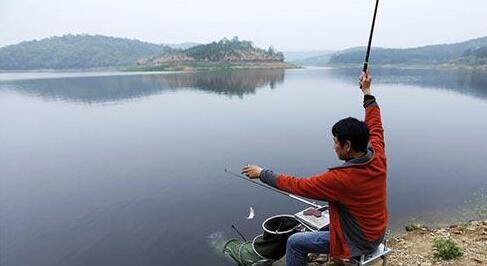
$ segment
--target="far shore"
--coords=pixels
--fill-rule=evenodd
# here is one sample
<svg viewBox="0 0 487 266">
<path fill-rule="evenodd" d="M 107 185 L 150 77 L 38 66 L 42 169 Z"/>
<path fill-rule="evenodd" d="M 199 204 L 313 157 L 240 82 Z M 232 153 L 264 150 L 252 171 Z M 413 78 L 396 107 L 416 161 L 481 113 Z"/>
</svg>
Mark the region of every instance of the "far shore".
<svg viewBox="0 0 487 266">
<path fill-rule="evenodd" d="M 313 65 L 299 65 L 287 62 L 254 62 L 250 63 L 228 62 L 224 63 L 214 62 L 195 62 L 191 63 L 169 63 L 157 65 L 124 66 L 120 66 L 74 69 L 28 69 L 6 70 L 0 70 L 0 74 L 19 73 L 84 73 L 97 72 L 102 73 L 104 72 L 109 73 L 124 72 L 128 73 L 141 72 L 194 72 L 201 71 L 224 70 L 255 69 L 282 69 L 321 68 L 338 69 L 343 68 L 362 68 L 363 64 L 335 64 Z M 440 70 L 460 70 L 487 71 L 487 65 L 481 65 L 445 64 L 370 64 L 369 68 L 411 69 Z"/>
<path fill-rule="evenodd" d="M 412 69 L 443 70 L 487 70 L 487 65 L 477 65 L 455 64 L 450 63 L 440 64 L 430 64 L 423 63 L 419 64 L 369 64 L 369 67 L 382 68 L 406 69 Z M 352 68 L 354 67 L 361 68 L 364 64 L 327 64 L 323 67 L 340 68 Z"/>
</svg>

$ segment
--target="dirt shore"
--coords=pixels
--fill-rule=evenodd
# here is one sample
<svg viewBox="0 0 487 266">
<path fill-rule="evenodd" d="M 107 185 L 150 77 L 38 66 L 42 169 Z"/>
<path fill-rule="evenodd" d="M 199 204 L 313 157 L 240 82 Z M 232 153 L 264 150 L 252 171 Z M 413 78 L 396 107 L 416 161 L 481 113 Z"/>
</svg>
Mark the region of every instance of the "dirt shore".
<svg viewBox="0 0 487 266">
<path fill-rule="evenodd" d="M 389 265 L 487 265 L 487 220 L 482 221 L 474 221 L 462 224 L 457 224 L 433 229 L 429 229 L 425 227 L 420 227 L 413 230 L 390 238 L 388 245 L 394 250 L 389 257 Z M 442 260 L 435 257 L 435 250 L 433 246 L 433 240 L 438 237 L 450 237 L 460 248 L 464 254 L 458 258 L 450 260 Z"/>
<path fill-rule="evenodd" d="M 392 253 L 388 256 L 387 265 L 409 266 L 410 265 L 418 266 L 435 265 L 487 265 L 487 220 L 482 221 L 473 221 L 461 224 L 456 224 L 448 226 L 431 229 L 417 224 L 402 233 L 396 233 L 395 235 L 388 237 L 387 246 L 393 249 Z M 453 240 L 460 249 L 463 254 L 457 258 L 449 260 L 443 260 L 434 255 L 438 252 L 434 249 L 434 238 L 449 238 Z M 328 266 L 335 265 L 344 265 L 335 263 L 326 263 L 326 256 L 316 256 L 310 255 L 311 261 L 308 265 L 315 266 L 319 266 L 324 265 Z M 382 265 L 382 261 L 380 261 L 373 265 Z"/>
</svg>

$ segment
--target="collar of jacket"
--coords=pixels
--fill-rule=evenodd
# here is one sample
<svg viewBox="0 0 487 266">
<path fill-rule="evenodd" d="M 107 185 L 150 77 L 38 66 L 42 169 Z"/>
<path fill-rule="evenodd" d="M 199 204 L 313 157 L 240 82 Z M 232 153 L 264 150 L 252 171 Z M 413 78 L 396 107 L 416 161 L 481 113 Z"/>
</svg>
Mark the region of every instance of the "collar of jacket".
<svg viewBox="0 0 487 266">
<path fill-rule="evenodd" d="M 333 167 L 330 167 L 329 170 L 340 168 L 344 168 L 349 167 L 364 165 L 368 163 L 374 159 L 374 152 L 370 144 L 367 149 L 367 153 L 364 155 L 360 157 L 351 159 L 346 161 L 341 165 Z"/>
</svg>

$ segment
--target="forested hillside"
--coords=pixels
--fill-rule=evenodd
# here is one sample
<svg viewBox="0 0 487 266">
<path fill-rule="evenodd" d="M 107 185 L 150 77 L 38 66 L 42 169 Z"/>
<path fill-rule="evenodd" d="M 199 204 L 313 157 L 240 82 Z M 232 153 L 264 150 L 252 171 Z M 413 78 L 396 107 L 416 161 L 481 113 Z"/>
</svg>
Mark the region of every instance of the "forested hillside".
<svg viewBox="0 0 487 266">
<path fill-rule="evenodd" d="M 486 47 L 482 47 L 477 49 L 470 49 L 465 52 L 464 53 L 456 62 L 461 63 L 469 65 L 487 65 L 487 45 Z"/>
<path fill-rule="evenodd" d="M 160 54 L 164 46 L 130 39 L 110 37 L 98 35 L 65 35 L 60 37 L 53 37 L 44 39 L 37 41 L 28 41 L 0 48 L 0 69 L 5 70 L 54 69 L 77 69 L 103 67 L 134 65 L 137 59 L 154 55 Z"/>
<path fill-rule="evenodd" d="M 475 51 L 475 50 L 483 47 L 487 47 L 487 37 L 484 37 L 459 43 L 449 44 L 433 45 L 414 48 L 402 49 L 396 49 L 374 48 L 371 53 L 370 62 L 373 64 L 413 64 L 417 63 L 434 64 L 448 63 L 461 57 L 468 51 Z M 354 51 L 338 53 L 332 56 L 329 60 L 329 64 L 341 64 L 362 63 L 364 59 L 365 47 Z M 468 56 L 477 56 L 473 53 Z"/>
<path fill-rule="evenodd" d="M 40 40 L 28 41 L 0 48 L 0 70 L 24 70 L 47 69 L 82 69 L 116 67 L 130 67 L 136 65 L 157 65 L 167 63 L 194 62 L 210 62 L 214 63 L 229 62 L 284 62 L 283 53 L 275 51 L 272 46 L 267 49 L 256 48 L 250 41 L 241 41 L 235 36 L 231 41 L 225 38 L 217 42 L 201 45 L 193 43 L 186 43 L 171 45 L 160 45 L 132 39 L 120 38 L 97 35 L 65 35 L 60 37 L 53 37 Z"/>
</svg>

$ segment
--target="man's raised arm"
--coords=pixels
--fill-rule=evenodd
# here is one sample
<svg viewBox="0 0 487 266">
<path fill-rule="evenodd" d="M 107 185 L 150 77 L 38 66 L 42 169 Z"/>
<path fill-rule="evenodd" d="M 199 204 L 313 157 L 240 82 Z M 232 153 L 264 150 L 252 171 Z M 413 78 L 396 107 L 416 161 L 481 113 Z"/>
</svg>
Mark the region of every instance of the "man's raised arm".
<svg viewBox="0 0 487 266">
<path fill-rule="evenodd" d="M 368 72 L 361 75 L 359 84 L 364 96 L 365 122 L 369 128 L 370 134 L 370 142 L 373 148 L 378 150 L 384 151 L 385 147 L 384 140 L 384 131 L 382 125 L 381 114 L 380 109 L 377 103 L 375 97 L 371 93 L 370 87 L 372 79 Z"/>
</svg>

